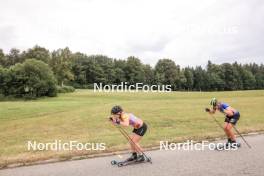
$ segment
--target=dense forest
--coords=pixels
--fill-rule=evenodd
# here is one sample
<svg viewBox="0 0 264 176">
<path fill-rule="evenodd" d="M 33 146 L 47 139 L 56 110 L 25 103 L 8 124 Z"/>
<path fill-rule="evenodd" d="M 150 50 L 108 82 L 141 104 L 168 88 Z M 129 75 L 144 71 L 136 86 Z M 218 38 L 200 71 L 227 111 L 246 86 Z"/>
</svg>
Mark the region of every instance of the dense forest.
<svg viewBox="0 0 264 176">
<path fill-rule="evenodd" d="M 159 59 L 154 68 L 141 62 L 139 58 L 132 56 L 125 59 L 116 59 L 101 55 L 89 55 L 79 52 L 73 53 L 67 48 L 50 51 L 45 48 L 39 46 L 35 46 L 25 51 L 21 51 L 17 49 L 11 49 L 9 53 L 5 53 L 0 48 L 0 92 L 1 96 L 29 97 L 52 96 L 56 96 L 58 89 L 62 87 L 72 86 L 75 88 L 92 88 L 94 83 L 113 84 L 119 84 L 122 82 L 128 82 L 128 84 L 142 83 L 150 85 L 172 85 L 172 90 L 199 91 L 212 91 L 237 90 L 264 89 L 264 65 L 253 63 L 246 64 L 232 63 L 225 63 L 218 65 L 208 61 L 206 68 L 199 66 L 182 68 L 170 59 Z"/>
</svg>

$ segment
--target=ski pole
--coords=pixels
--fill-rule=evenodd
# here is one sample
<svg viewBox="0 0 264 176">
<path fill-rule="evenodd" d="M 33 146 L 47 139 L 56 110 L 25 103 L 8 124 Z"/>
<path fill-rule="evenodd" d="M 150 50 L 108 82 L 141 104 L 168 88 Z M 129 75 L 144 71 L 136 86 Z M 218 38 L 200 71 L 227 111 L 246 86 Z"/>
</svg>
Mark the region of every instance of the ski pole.
<svg viewBox="0 0 264 176">
<path fill-rule="evenodd" d="M 119 128 L 118 129 L 123 136 L 128 140 L 130 144 L 134 146 L 134 147 L 137 152 L 141 152 L 144 156 L 146 158 L 152 163 L 149 157 L 147 157 L 145 153 L 140 149 L 138 145 L 136 145 L 134 141 L 130 138 L 126 131 L 120 126 L 113 125 L 115 124 L 112 125 L 117 127 L 115 128 Z M 112 120 L 111 116 L 109 119 L 112 121 Z"/>
<path fill-rule="evenodd" d="M 119 132 L 126 138 L 131 145 L 133 145 L 126 135 L 120 130 L 118 126 L 117 126 L 113 124 L 112 125 L 113 127 L 116 126 L 117 129 L 118 127 Z M 110 117 L 109 120 L 112 121 L 114 120 Z"/>
<path fill-rule="evenodd" d="M 135 149 L 137 152 L 141 152 L 141 150 L 139 148 L 128 135 L 121 127 L 117 127 L 120 132 L 128 141 Z"/>
<path fill-rule="evenodd" d="M 134 146 L 137 151 L 142 153 L 147 159 L 149 159 L 146 155 L 140 148 L 130 137 L 127 133 L 121 126 L 117 126 L 117 127 L 119 130 L 124 136 L 125 137 L 129 140 L 130 143 Z"/>
<path fill-rule="evenodd" d="M 239 133 L 239 135 L 243 140 L 248 147 L 248 148 L 252 148 L 251 147 L 249 144 L 244 138 L 241 134 L 237 129 L 235 126 L 233 126 L 235 130 L 237 133 L 238 135 Z"/>
<path fill-rule="evenodd" d="M 127 139 L 130 144 L 134 146 L 135 149 L 139 152 L 135 145 L 133 145 L 135 144 L 131 142 L 133 141 L 129 139 L 129 135 L 128 137 L 124 132 L 124 131 L 121 130 L 120 127 L 117 127 L 121 134 Z"/>
<path fill-rule="evenodd" d="M 251 148 L 251 146 L 249 144 L 237 129 L 234 124 L 233 127 L 238 135 L 239 135 L 248 147 Z M 214 116 L 211 114 L 210 113 L 211 117 L 213 117 L 214 120 L 219 126 L 220 127 L 224 130 L 224 129 L 220 123 L 221 122 L 217 121 L 218 120 L 214 117 L 216 116 Z"/>
<path fill-rule="evenodd" d="M 211 116 L 221 129 L 224 130 L 223 126 L 221 125 L 219 121 L 214 117 L 216 116 L 214 116 L 211 114 L 210 113 Z"/>
</svg>

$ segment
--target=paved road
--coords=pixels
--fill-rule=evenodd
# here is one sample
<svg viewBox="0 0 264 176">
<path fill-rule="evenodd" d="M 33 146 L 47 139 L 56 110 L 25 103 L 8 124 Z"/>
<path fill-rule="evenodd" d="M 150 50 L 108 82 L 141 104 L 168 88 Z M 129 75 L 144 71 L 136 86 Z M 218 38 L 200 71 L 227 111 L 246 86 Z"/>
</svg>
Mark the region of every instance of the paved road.
<svg viewBox="0 0 264 176">
<path fill-rule="evenodd" d="M 242 147 L 236 151 L 212 151 L 208 149 L 203 151 L 155 151 L 147 152 L 152 158 L 153 164 L 147 163 L 127 166 L 119 168 L 110 165 L 110 161 L 114 159 L 118 159 L 118 157 L 114 156 L 83 160 L 64 162 L 15 168 L 11 169 L 0 170 L 0 176 L 94 176 L 131 176 L 161 176 L 159 175 L 170 176 L 174 175 L 181 176 L 191 175 L 194 176 L 223 176 L 227 175 L 238 176 L 246 175 L 255 176 L 264 176 L 264 135 L 257 135 L 255 136 L 247 136 L 246 138 L 252 146 L 252 149 L 248 149 L 241 139 Z"/>
</svg>

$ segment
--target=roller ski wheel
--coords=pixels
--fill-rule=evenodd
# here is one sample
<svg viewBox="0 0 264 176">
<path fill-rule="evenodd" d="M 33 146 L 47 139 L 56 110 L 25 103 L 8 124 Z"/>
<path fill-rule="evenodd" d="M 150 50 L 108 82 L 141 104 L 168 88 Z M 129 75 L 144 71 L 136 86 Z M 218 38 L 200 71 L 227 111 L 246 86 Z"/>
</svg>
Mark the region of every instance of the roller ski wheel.
<svg viewBox="0 0 264 176">
<path fill-rule="evenodd" d="M 116 164 L 118 165 L 116 166 L 121 167 L 125 165 L 123 162 L 120 162 Z"/>
<path fill-rule="evenodd" d="M 239 148 L 241 147 L 241 143 L 237 142 L 233 145 L 236 145 L 232 148 L 238 147 L 236 148 Z"/>
<path fill-rule="evenodd" d="M 111 165 L 115 165 L 119 163 L 115 160 L 112 160 L 111 163 Z"/>
<path fill-rule="evenodd" d="M 241 143 L 237 142 L 237 147 L 241 147 Z"/>
<path fill-rule="evenodd" d="M 152 165 L 152 161 L 151 157 L 147 157 L 146 160 L 146 162 L 150 162 Z"/>
<path fill-rule="evenodd" d="M 241 143 L 237 142 L 238 143 L 227 143 L 223 145 L 217 145 L 215 148 L 215 150 L 220 151 L 229 150 L 233 150 L 237 149 L 241 147 Z"/>
</svg>

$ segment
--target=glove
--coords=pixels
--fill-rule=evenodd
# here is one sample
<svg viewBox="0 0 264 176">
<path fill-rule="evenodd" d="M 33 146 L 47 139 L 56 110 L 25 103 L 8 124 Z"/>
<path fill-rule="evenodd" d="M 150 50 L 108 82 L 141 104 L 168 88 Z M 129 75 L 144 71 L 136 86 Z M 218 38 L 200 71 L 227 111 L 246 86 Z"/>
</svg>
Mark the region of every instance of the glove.
<svg viewBox="0 0 264 176">
<path fill-rule="evenodd" d="M 120 124 L 120 120 L 117 119 L 116 118 L 114 123 L 118 125 Z"/>
<path fill-rule="evenodd" d="M 205 108 L 205 109 L 206 112 L 210 112 L 210 109 L 209 108 Z"/>
<path fill-rule="evenodd" d="M 120 120 L 112 118 L 113 117 L 109 117 L 109 121 L 112 121 L 112 123 L 120 125 L 118 124 L 120 124 Z"/>
</svg>

